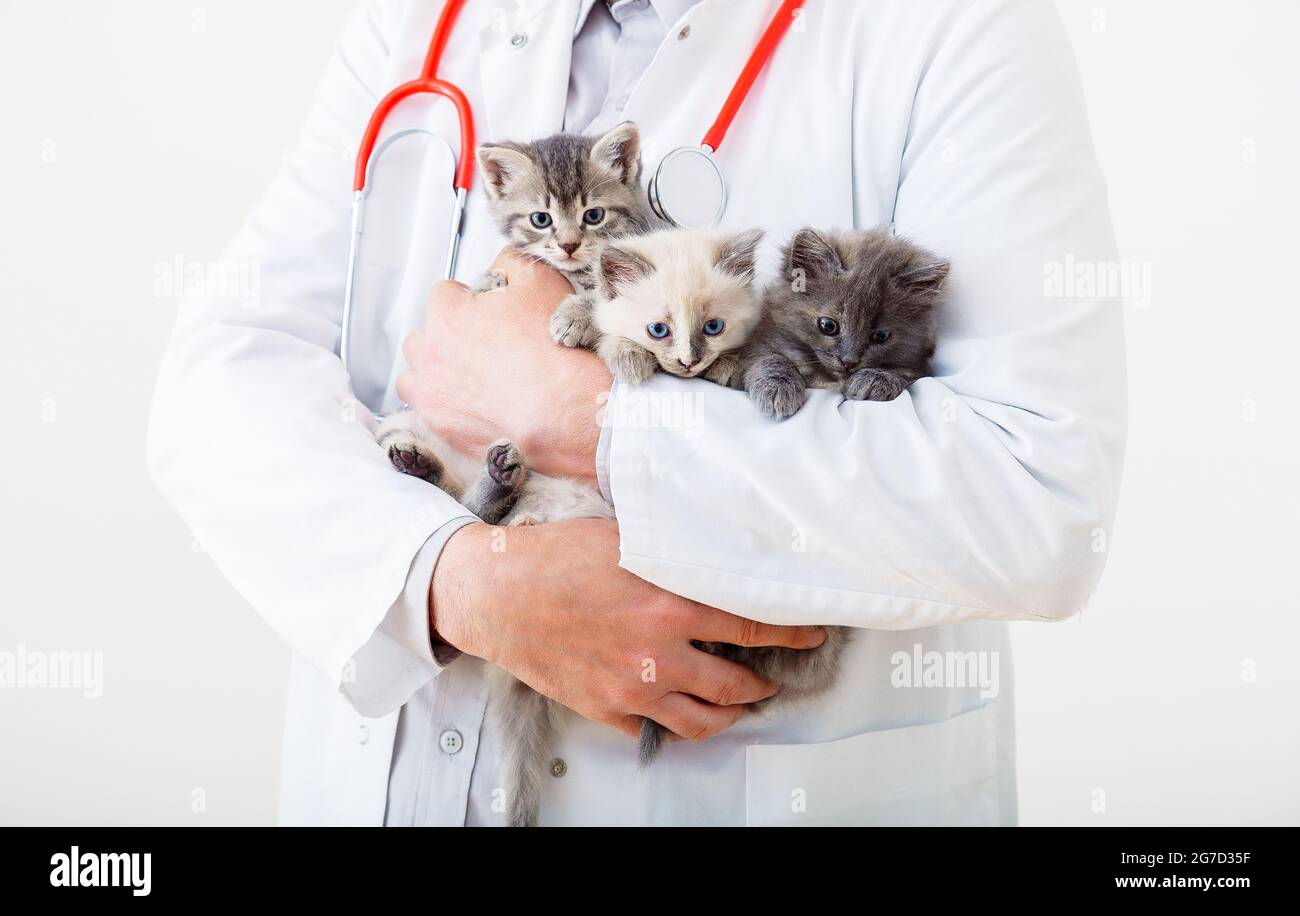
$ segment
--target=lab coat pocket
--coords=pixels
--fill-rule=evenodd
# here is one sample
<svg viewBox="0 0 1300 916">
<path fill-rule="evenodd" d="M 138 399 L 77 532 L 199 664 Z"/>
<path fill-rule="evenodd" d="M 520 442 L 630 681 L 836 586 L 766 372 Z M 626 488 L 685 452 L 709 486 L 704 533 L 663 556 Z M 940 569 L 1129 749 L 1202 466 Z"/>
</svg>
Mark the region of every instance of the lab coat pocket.
<svg viewBox="0 0 1300 916">
<path fill-rule="evenodd" d="M 941 722 L 869 732 L 829 742 L 800 745 L 752 745 L 746 749 L 746 817 L 748 826 L 952 825 L 997 825 L 998 806 L 996 703 L 991 703 Z"/>
</svg>

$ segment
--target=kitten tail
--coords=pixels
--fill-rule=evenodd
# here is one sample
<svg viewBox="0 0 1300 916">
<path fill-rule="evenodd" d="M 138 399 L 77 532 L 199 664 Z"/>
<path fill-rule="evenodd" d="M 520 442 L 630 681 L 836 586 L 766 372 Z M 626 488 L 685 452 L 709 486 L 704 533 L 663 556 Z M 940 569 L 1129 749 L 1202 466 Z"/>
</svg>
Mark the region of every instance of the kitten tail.
<svg viewBox="0 0 1300 916">
<path fill-rule="evenodd" d="M 641 767 L 646 767 L 652 762 L 661 749 L 665 732 L 664 728 L 656 722 L 648 718 L 643 718 L 641 726 L 638 751 L 638 762 Z"/>
<path fill-rule="evenodd" d="M 493 671 L 492 710 L 502 737 L 502 758 L 509 822 L 512 827 L 529 827 L 537 825 L 540 800 L 546 780 L 550 777 L 550 751 L 558 726 L 558 713 L 551 701 L 500 669 Z"/>
</svg>

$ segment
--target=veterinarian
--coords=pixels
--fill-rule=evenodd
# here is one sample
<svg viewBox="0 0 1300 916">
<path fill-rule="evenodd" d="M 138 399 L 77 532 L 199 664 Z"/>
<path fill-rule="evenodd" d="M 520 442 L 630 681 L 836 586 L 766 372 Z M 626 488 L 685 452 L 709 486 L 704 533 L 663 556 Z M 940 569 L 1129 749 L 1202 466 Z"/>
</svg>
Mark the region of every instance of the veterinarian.
<svg viewBox="0 0 1300 916">
<path fill-rule="evenodd" d="M 1042 276 L 1053 263 L 1113 261 L 1114 243 L 1070 47 L 1050 2 L 943 0 L 922 4 L 810 0 L 755 83 L 716 156 L 729 184 L 724 226 L 763 226 L 776 243 L 804 224 L 827 228 L 888 226 L 952 260 L 933 372 L 891 403 L 853 402 L 820 390 L 786 423 L 763 420 L 738 391 L 660 376 L 640 389 L 615 385 L 594 355 L 553 345 L 544 325 L 567 285 L 552 272 L 501 257 L 511 288 L 476 299 L 454 284 L 437 284 L 450 231 L 452 161 L 442 146 L 415 138 L 394 146 L 371 193 L 363 271 L 368 314 L 358 322 L 351 381 L 338 358 L 354 152 L 377 99 L 419 71 L 440 2 L 363 2 L 342 35 L 298 145 L 224 258 L 259 265 L 258 301 L 213 298 L 184 306 L 159 378 L 148 451 L 154 476 L 232 583 L 294 650 L 280 792 L 283 823 L 446 825 L 504 822 L 495 736 L 484 726 L 486 658 L 575 710 L 554 753 L 542 824 L 1010 824 L 1017 818 L 1008 620 L 1061 620 L 1081 610 L 1099 577 L 1116 502 L 1124 434 L 1123 340 L 1118 302 L 1047 294 Z M 532 139 L 562 130 L 594 134 L 628 118 L 641 126 L 647 168 L 674 147 L 698 143 L 778 5 L 776 0 L 553 0 L 504 9 L 499 0 L 472 0 L 445 50 L 439 75 L 465 89 L 482 139 Z M 405 399 L 434 427 L 471 451 L 503 433 L 521 443 L 534 469 L 597 481 L 616 506 L 618 522 L 581 521 L 500 532 L 478 522 L 438 489 L 395 472 L 369 434 L 370 419 Z M 693 638 L 811 647 L 829 623 L 861 628 L 845 653 L 839 685 L 816 701 L 747 714 L 764 685 L 691 648 Z M 458 278 L 481 274 L 502 247 L 477 189 L 469 195 Z M 457 148 L 457 118 L 445 100 L 427 97 L 398 106 L 383 131 L 426 128 Z M 684 737 L 642 773 L 627 733 L 644 714 Z"/>
</svg>

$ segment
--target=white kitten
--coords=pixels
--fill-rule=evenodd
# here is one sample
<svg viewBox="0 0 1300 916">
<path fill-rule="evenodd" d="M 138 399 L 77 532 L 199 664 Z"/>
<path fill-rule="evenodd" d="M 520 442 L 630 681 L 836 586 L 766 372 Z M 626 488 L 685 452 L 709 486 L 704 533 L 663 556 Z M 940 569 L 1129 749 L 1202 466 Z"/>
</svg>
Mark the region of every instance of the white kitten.
<svg viewBox="0 0 1300 916">
<path fill-rule="evenodd" d="M 736 374 L 736 351 L 745 343 L 761 318 L 761 301 L 753 287 L 756 248 L 763 235 L 760 230 L 735 231 L 670 229 L 606 243 L 597 266 L 599 298 L 592 317 L 599 336 L 595 348 L 619 380 L 636 383 L 646 380 L 658 369 L 683 378 L 701 377 L 727 386 Z"/>
</svg>

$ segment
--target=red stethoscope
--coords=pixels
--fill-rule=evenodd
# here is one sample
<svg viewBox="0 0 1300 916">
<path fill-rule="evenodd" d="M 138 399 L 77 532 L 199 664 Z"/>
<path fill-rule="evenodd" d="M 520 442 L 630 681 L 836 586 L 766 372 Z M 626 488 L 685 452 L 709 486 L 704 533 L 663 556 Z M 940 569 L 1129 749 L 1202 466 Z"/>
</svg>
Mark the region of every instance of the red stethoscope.
<svg viewBox="0 0 1300 916">
<path fill-rule="evenodd" d="M 396 87 L 381 99 L 367 125 L 356 157 L 348 266 L 342 322 L 341 359 L 350 376 L 350 349 L 358 253 L 363 232 L 364 207 L 370 178 L 380 157 L 390 144 L 413 133 L 432 133 L 417 127 L 391 135 L 376 149 L 377 137 L 388 114 L 398 103 L 413 95 L 429 93 L 446 97 L 455 107 L 459 123 L 460 149 L 453 181 L 455 196 L 444 279 L 453 278 L 462 234 L 465 204 L 473 179 L 475 138 L 472 112 L 465 94 L 454 85 L 435 76 L 447 41 L 465 0 L 447 0 L 439 17 L 419 77 Z M 714 155 L 751 87 L 806 0 L 784 0 L 762 34 L 713 123 L 698 146 L 681 146 L 663 156 L 648 183 L 649 204 L 659 217 L 675 227 L 702 227 L 719 223 L 727 204 L 726 181 Z"/>
</svg>

